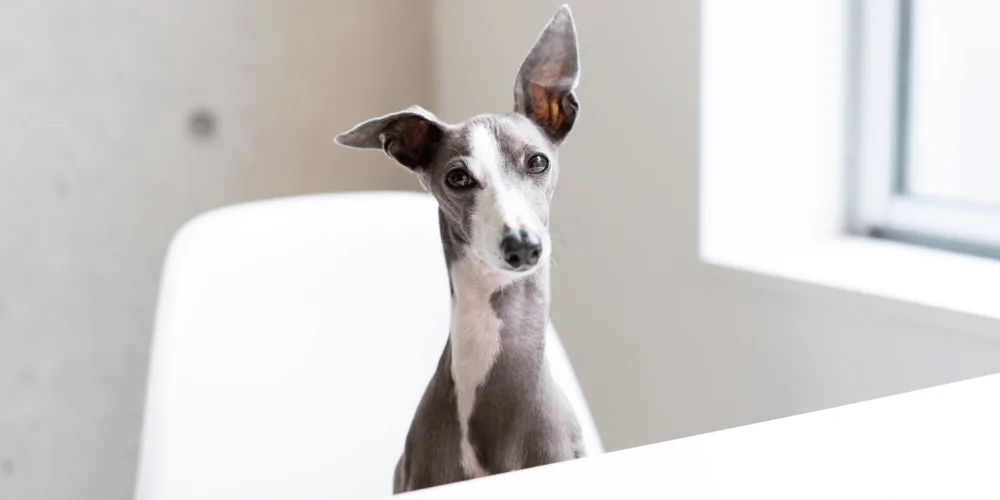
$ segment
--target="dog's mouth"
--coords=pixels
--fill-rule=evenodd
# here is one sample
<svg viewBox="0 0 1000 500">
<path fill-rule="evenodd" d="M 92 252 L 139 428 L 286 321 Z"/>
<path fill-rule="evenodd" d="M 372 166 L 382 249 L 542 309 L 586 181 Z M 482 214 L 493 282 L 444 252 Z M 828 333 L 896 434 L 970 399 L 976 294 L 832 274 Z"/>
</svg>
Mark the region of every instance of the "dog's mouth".
<svg viewBox="0 0 1000 500">
<path fill-rule="evenodd" d="M 473 247 L 473 253 L 480 263 L 491 270 L 516 279 L 532 274 L 548 261 L 550 254 L 543 246 L 536 250 L 532 249 L 527 250 L 524 255 L 519 255 L 515 258 L 509 255 L 505 257 L 502 250 L 491 252 L 481 252 Z"/>
<path fill-rule="evenodd" d="M 494 269 L 514 277 L 522 277 L 531 274 L 541 266 L 542 262 L 540 261 L 533 265 L 527 266 L 514 267 L 508 264 L 504 264 L 501 268 L 494 267 Z"/>
</svg>

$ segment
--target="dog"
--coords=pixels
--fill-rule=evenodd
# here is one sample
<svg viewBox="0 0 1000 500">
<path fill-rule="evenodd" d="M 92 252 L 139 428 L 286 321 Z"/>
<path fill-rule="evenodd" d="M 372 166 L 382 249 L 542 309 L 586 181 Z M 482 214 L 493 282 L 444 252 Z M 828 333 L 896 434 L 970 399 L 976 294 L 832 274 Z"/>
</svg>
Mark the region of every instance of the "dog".
<svg viewBox="0 0 1000 500">
<path fill-rule="evenodd" d="M 455 125 L 445 123 L 419 106 L 366 121 L 335 138 L 339 144 L 353 148 L 382 149 L 387 155 L 416 174 L 422 186 L 438 200 L 441 238 L 451 285 L 452 315 L 449 337 L 436 370 L 415 412 L 394 477 L 394 493 L 399 493 L 582 457 L 585 453 L 580 427 L 569 403 L 550 375 L 544 356 L 546 330 L 549 326 L 551 237 L 549 231 L 550 204 L 559 174 L 558 150 L 577 119 L 579 104 L 574 94 L 580 70 L 576 30 L 570 9 L 563 5 L 547 25 L 522 64 L 514 82 L 514 113 L 481 115 Z"/>
</svg>

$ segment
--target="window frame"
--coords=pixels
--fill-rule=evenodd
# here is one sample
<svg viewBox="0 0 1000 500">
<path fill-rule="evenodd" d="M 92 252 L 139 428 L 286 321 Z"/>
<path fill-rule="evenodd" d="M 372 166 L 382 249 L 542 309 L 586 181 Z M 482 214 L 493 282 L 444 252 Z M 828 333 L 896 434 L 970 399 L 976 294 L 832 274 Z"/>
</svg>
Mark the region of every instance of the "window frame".
<svg viewBox="0 0 1000 500">
<path fill-rule="evenodd" d="M 956 200 L 916 195 L 906 192 L 907 143 L 913 0 L 853 0 L 851 4 L 850 69 L 851 117 L 848 134 L 851 156 L 853 190 L 849 190 L 849 229 L 854 233 L 978 255 L 1000 258 L 1000 208 Z"/>
</svg>

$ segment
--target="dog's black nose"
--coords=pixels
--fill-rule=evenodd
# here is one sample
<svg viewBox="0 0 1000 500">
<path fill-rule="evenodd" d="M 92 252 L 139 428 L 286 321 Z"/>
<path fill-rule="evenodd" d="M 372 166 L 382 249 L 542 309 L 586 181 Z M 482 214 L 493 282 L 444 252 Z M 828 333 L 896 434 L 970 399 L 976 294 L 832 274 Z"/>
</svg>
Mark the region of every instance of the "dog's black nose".
<svg viewBox="0 0 1000 500">
<path fill-rule="evenodd" d="M 508 232 L 501 241 L 501 249 L 505 262 L 515 270 L 519 270 L 525 268 L 535 265 L 539 260 L 542 250 L 540 239 L 533 233 L 525 230 L 521 230 L 517 232 Z"/>
</svg>

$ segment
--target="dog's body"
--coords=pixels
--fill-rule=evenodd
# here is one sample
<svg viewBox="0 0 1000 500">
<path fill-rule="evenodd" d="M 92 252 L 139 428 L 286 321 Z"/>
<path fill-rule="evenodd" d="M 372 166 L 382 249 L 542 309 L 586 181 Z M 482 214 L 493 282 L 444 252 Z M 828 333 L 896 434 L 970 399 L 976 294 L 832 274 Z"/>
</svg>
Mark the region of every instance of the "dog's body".
<svg viewBox="0 0 1000 500">
<path fill-rule="evenodd" d="M 464 290 L 456 284 L 457 298 L 453 307 L 459 315 L 436 371 L 418 408 L 395 474 L 394 491 L 405 491 L 576 458 L 583 454 L 580 432 L 571 408 L 544 365 L 544 342 L 547 318 L 539 308 L 547 306 L 548 275 L 546 271 L 504 286 L 502 292 L 479 286 Z M 480 322 L 481 326 L 461 326 L 465 321 Z M 458 380 L 453 375 L 453 366 L 458 367 Z M 469 265 L 457 262 L 452 269 Z M 464 394 L 471 388 L 476 394 Z M 476 377 L 484 382 L 475 384 Z"/>
<path fill-rule="evenodd" d="M 575 28 L 567 6 L 555 15 L 522 65 L 515 82 L 515 113 L 504 115 L 483 115 L 457 125 L 444 124 L 427 111 L 417 107 L 364 122 L 336 139 L 343 145 L 364 148 L 381 147 L 388 155 L 417 174 L 423 186 L 438 199 L 442 241 L 452 290 L 452 319 L 450 335 L 434 375 L 416 411 L 395 475 L 394 492 L 402 492 L 584 456 L 581 432 L 570 405 L 548 372 L 544 354 L 550 302 L 549 269 L 551 242 L 548 231 L 549 205 L 558 177 L 557 149 L 572 127 L 578 108 L 573 91 L 577 83 L 579 66 Z"/>
</svg>

